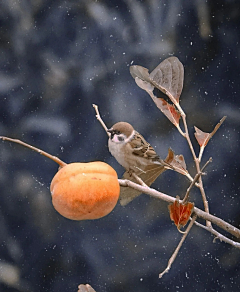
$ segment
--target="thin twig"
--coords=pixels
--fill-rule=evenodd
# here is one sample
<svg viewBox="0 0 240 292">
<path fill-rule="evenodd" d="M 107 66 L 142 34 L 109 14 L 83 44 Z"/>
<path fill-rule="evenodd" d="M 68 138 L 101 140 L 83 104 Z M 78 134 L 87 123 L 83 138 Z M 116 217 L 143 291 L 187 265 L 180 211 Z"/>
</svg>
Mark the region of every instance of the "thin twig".
<svg viewBox="0 0 240 292">
<path fill-rule="evenodd" d="M 204 170 L 209 163 L 212 163 L 213 160 L 211 156 L 206 163 L 204 165 L 201 170 L 202 174 Z"/>
<path fill-rule="evenodd" d="M 177 247 L 174 252 L 170 258 L 168 262 L 168 264 L 166 268 L 163 272 L 159 274 L 159 278 L 160 278 L 170 270 L 171 266 L 176 258 L 177 255 L 182 245 L 186 238 L 194 223 L 197 217 L 198 216 L 194 215 L 188 226 L 179 243 Z"/>
<path fill-rule="evenodd" d="M 215 235 L 214 241 L 215 243 L 216 239 L 218 239 L 222 242 L 223 241 L 235 247 L 240 249 L 240 242 L 237 242 L 230 239 L 218 232 L 214 229 L 213 228 L 209 228 L 208 226 L 203 225 L 196 221 L 194 222 L 198 227 L 202 227 L 201 228 L 206 230 L 214 235 Z"/>
<path fill-rule="evenodd" d="M 101 117 L 99 112 L 98 107 L 97 105 L 93 104 L 93 106 L 96 112 L 96 117 L 98 121 L 99 121 L 106 132 L 108 136 L 109 138 L 110 136 L 110 132 L 109 134 L 108 129 L 106 125 L 103 121 Z"/>
<path fill-rule="evenodd" d="M 188 143 L 189 147 L 191 151 L 195 162 L 197 161 L 197 158 L 192 144 L 189 134 L 187 123 L 186 119 L 186 115 L 185 112 L 183 116 L 182 114 L 183 125 L 184 124 L 185 133 L 185 137 Z"/>
<path fill-rule="evenodd" d="M 139 184 L 143 186 L 148 188 L 148 187 L 144 182 L 137 174 L 133 172 L 131 175 L 139 182 Z"/>
<path fill-rule="evenodd" d="M 65 167 L 63 166 L 68 165 L 57 157 L 50 154 L 42 150 L 24 142 L 18 139 L 13 139 L 8 137 L 0 136 L 0 139 L 16 143 L 31 149 L 31 150 L 35 151 L 44 156 L 51 159 L 52 160 L 58 164 L 59 164 L 60 167 Z"/>
<path fill-rule="evenodd" d="M 234 236 L 238 238 L 240 238 L 240 230 L 232 225 L 219 218 L 204 211 L 198 208 L 194 207 L 193 213 L 196 213 L 198 217 L 208 221 L 216 225 L 222 229 L 226 231 Z M 208 226 L 210 230 L 211 228 L 212 230 L 212 226 Z"/>
<path fill-rule="evenodd" d="M 188 201 L 190 193 L 190 191 L 193 187 L 199 178 L 202 174 L 202 172 L 198 172 L 200 173 L 197 173 L 190 185 L 188 189 L 187 190 L 187 191 L 182 202 L 184 204 Z"/>
<path fill-rule="evenodd" d="M 185 137 L 185 134 L 182 130 L 179 125 L 176 125 L 177 128 L 180 134 L 184 137 Z"/>
<path fill-rule="evenodd" d="M 183 204 L 187 202 L 189 197 L 190 191 L 195 184 L 197 180 L 198 180 L 201 175 L 203 175 L 203 171 L 210 162 L 212 162 L 212 157 L 209 158 L 209 159 L 202 168 L 200 172 L 196 174 L 195 178 L 194 179 L 191 183 L 188 189 L 182 202 Z"/>
<path fill-rule="evenodd" d="M 210 213 L 209 211 L 209 207 L 205 192 L 203 185 L 202 177 L 200 175 L 199 180 L 199 187 L 202 197 L 205 211 L 208 213 Z M 200 167 L 199 163 L 196 163 L 197 167 L 197 171 L 200 172 Z M 209 227 L 211 227 L 211 223 L 208 221 L 206 221 L 206 225 Z"/>
</svg>

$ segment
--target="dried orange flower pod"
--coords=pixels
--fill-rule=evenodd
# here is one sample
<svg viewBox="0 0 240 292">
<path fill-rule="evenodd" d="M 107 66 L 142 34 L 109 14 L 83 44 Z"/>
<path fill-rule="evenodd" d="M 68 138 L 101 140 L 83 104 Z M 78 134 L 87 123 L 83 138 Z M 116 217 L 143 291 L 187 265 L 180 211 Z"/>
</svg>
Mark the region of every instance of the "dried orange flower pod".
<svg viewBox="0 0 240 292">
<path fill-rule="evenodd" d="M 78 220 L 97 219 L 107 215 L 113 210 L 118 200 L 120 192 L 120 188 L 116 171 L 106 163 L 97 161 L 98 162 L 80 163 L 72 163 L 66 165 L 59 170 L 52 180 L 50 188 L 52 196 L 52 202 L 55 209 L 63 216 L 72 220 Z"/>
</svg>

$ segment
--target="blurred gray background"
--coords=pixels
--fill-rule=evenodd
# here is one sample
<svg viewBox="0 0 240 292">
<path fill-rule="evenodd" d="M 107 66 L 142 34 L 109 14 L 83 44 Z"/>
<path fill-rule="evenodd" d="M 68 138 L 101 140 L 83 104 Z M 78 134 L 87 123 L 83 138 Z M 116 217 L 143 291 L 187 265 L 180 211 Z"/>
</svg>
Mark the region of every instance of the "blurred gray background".
<svg viewBox="0 0 240 292">
<path fill-rule="evenodd" d="M 179 134 L 176 129 L 155 106 L 146 92 L 137 87 L 129 72 L 129 67 L 134 64 L 146 67 L 151 71 L 164 59 L 173 55 L 177 56 L 184 65 L 185 75 L 184 87 L 181 98 L 181 104 L 186 113 L 190 131 L 197 152 L 198 148 L 193 135 L 193 125 L 210 132 L 223 115 L 229 116 L 207 147 L 203 159 L 203 164 L 212 155 L 213 163 L 208 167 L 204 182 L 211 213 L 238 227 L 240 223 L 239 174 L 240 165 L 239 144 L 240 114 L 240 45 L 240 2 L 236 0 L 187 1 L 135 0 L 111 1 L 1 0 L 0 8 L 0 134 L 20 139 L 59 157 L 66 162 L 102 160 L 113 166 L 121 177 L 123 171 L 108 151 L 106 134 L 95 117 L 92 103 L 98 104 L 101 115 L 108 127 L 119 121 L 129 121 L 155 148 L 161 157 L 165 159 L 169 146 L 178 154 L 184 155 L 190 173 L 194 175 L 195 168 L 186 142 Z M 112 213 L 100 220 L 75 222 L 64 218 L 56 212 L 52 206 L 49 185 L 58 168 L 55 163 L 21 146 L 7 142 L 0 142 L 0 185 L 1 189 L 0 210 L 0 292 L 30 291 L 51 292 L 64 291 L 75 292 L 79 283 L 90 283 L 97 292 L 220 291 L 240 291 L 240 251 L 218 240 L 214 243 L 211 234 L 194 226 L 169 273 L 159 280 L 158 275 L 165 267 L 181 236 L 170 220 L 166 203 L 143 195 L 124 208 L 118 204 Z M 183 195 L 188 185 L 188 180 L 168 170 L 153 185 L 157 189 L 175 197 Z M 190 196 L 198 207 L 203 208 L 198 190 L 194 189 Z"/>
</svg>

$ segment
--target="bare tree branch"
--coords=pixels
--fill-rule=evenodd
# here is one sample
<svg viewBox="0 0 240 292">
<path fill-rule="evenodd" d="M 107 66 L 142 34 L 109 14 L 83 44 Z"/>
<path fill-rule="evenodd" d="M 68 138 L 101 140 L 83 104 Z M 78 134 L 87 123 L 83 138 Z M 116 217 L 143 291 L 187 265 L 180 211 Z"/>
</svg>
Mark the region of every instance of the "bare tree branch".
<svg viewBox="0 0 240 292">
<path fill-rule="evenodd" d="M 60 167 L 63 167 L 67 164 L 61 160 L 57 157 L 50 154 L 40 149 L 33 146 L 22 141 L 17 139 L 13 139 L 8 137 L 0 136 L 0 139 L 16 143 L 31 149 L 31 150 L 35 151 L 44 156 L 51 159 L 52 160 L 58 164 L 59 164 Z"/>
<path fill-rule="evenodd" d="M 240 230 L 230 224 L 219 218 L 201 210 L 200 208 L 194 207 L 193 212 L 194 215 L 195 213 L 198 217 L 213 223 L 214 224 L 238 238 L 240 238 Z M 120 179 L 118 180 L 121 186 L 130 187 L 144 193 L 156 198 L 160 199 L 169 203 L 173 203 L 176 199 L 173 197 L 158 191 L 149 187 L 142 186 L 131 181 L 127 180 L 122 180 Z M 223 238 L 220 233 L 218 233 L 219 237 L 215 232 L 213 234 L 222 239 L 224 241 L 228 243 L 230 243 L 224 240 L 224 236 Z M 235 247 L 240 248 L 240 243 L 236 243 Z M 211 232 L 212 228 L 208 227 L 207 230 Z"/>
<path fill-rule="evenodd" d="M 200 176 L 204 174 L 203 171 L 210 162 L 212 162 L 212 158 L 210 157 L 209 159 L 202 168 L 201 171 L 202 172 L 197 173 L 194 179 L 191 183 L 188 189 L 182 202 L 183 204 L 188 201 L 189 196 L 190 192 L 190 191 L 196 183 Z"/>
<path fill-rule="evenodd" d="M 215 242 L 218 238 L 221 241 L 223 241 L 233 246 L 233 247 L 240 248 L 240 242 L 236 242 L 230 239 L 225 236 L 224 236 L 218 232 L 214 229 L 213 228 L 209 228 L 208 226 L 203 225 L 196 221 L 193 223 L 198 226 L 212 233 L 215 237 L 213 241 Z"/>
</svg>

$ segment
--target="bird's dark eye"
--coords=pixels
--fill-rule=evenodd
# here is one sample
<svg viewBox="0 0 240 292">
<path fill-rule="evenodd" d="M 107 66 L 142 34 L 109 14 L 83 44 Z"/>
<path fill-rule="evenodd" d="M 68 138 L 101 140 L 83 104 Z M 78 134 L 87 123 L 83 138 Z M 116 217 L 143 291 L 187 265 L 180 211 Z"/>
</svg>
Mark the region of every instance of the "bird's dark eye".
<svg viewBox="0 0 240 292">
<path fill-rule="evenodd" d="M 123 140 L 124 142 L 124 138 L 122 136 L 118 136 L 118 141 L 122 142 Z"/>
<path fill-rule="evenodd" d="M 116 130 L 108 130 L 108 131 L 111 135 L 111 139 L 113 139 L 115 134 L 118 135 L 120 134 L 120 131 Z M 120 140 L 119 139 L 119 141 L 120 141 Z"/>
</svg>

